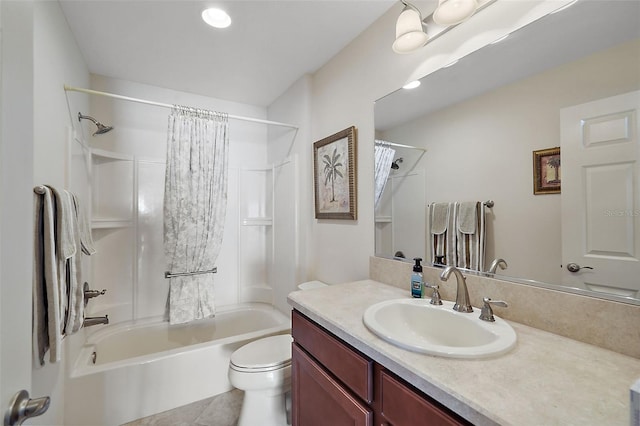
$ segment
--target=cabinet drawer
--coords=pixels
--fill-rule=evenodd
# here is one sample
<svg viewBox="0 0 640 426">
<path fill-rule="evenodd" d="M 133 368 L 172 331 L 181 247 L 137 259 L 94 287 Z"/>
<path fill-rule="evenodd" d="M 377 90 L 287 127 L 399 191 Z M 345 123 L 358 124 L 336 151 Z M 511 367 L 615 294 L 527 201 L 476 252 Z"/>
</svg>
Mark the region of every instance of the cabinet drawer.
<svg viewBox="0 0 640 426">
<path fill-rule="evenodd" d="M 372 426 L 373 416 L 372 410 L 361 402 L 348 391 L 344 389 L 342 385 L 331 376 L 296 344 L 292 344 L 293 389 L 293 403 L 292 422 L 293 426 L 318 426 L 333 425 Z"/>
<path fill-rule="evenodd" d="M 447 409 L 439 406 L 436 402 L 432 402 L 412 390 L 412 389 L 384 371 L 380 371 L 380 385 L 381 403 L 380 408 L 382 416 L 387 420 L 389 425 L 398 426 L 410 426 L 419 425 L 440 426 L 466 425 L 470 424 L 453 413 L 449 413 Z"/>
<path fill-rule="evenodd" d="M 358 396 L 368 403 L 372 403 L 373 395 L 373 383 L 372 376 L 373 362 L 346 345 L 311 321 L 294 310 L 292 316 L 292 333 L 294 340 L 333 374 Z"/>
</svg>

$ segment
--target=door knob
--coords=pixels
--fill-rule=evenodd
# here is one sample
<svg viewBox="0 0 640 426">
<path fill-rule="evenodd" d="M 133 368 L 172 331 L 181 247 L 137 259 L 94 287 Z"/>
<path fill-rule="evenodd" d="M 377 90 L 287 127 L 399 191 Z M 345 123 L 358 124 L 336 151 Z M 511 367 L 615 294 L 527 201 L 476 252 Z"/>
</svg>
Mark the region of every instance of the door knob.
<svg viewBox="0 0 640 426">
<path fill-rule="evenodd" d="M 9 426 L 20 425 L 27 419 L 41 415 L 48 409 L 50 403 L 50 399 L 48 396 L 32 399 L 29 398 L 29 394 L 26 390 L 22 390 L 15 394 L 4 417 L 4 426 Z"/>
<path fill-rule="evenodd" d="M 589 269 L 593 270 L 595 268 L 587 266 L 582 267 L 579 265 L 575 263 L 570 263 L 566 266 L 569 271 L 573 273 L 580 271 L 582 269 Z"/>
</svg>

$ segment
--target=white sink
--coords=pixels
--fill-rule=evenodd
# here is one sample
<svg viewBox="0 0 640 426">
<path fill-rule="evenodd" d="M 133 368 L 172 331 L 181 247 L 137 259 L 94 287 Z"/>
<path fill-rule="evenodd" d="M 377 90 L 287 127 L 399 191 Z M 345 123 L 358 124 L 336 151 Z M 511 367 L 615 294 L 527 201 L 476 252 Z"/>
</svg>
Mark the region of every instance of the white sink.
<svg viewBox="0 0 640 426">
<path fill-rule="evenodd" d="M 501 355 L 512 349 L 516 342 L 516 334 L 512 327 L 502 319 L 495 317 L 495 322 L 479 320 L 480 308 L 474 308 L 474 313 L 460 313 L 452 310 L 454 302 L 443 301 L 443 305 L 438 306 L 429 304 L 429 299 L 395 299 L 371 305 L 364 313 L 363 320 L 368 329 L 381 338 L 397 346 L 411 351 L 452 358 L 481 358 Z"/>
</svg>

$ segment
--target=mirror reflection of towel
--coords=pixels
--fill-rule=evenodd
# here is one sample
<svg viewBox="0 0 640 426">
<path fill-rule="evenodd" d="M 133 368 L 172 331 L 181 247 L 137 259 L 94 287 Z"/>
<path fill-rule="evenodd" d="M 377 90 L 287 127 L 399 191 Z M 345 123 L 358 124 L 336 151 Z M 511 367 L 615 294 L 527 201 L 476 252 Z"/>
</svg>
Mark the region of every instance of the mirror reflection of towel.
<svg viewBox="0 0 640 426">
<path fill-rule="evenodd" d="M 482 202 L 475 201 L 473 202 L 457 202 L 454 210 L 456 218 L 456 266 L 468 269 L 480 271 L 484 270 L 485 256 L 485 241 L 486 237 L 485 228 L 485 224 L 484 207 Z"/>
<path fill-rule="evenodd" d="M 431 233 L 438 235 L 443 234 L 447 229 L 448 224 L 449 220 L 450 210 L 450 203 L 436 203 L 432 205 L 431 224 Z"/>
<path fill-rule="evenodd" d="M 461 202 L 458 207 L 457 228 L 459 232 L 466 234 L 474 234 L 477 228 L 477 224 L 478 202 Z"/>
</svg>

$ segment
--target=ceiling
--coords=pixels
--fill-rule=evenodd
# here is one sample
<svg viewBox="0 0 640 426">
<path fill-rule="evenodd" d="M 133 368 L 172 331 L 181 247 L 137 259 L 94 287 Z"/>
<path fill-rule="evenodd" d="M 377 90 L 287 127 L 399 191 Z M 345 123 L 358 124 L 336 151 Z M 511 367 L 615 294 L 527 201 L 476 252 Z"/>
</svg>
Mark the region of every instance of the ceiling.
<svg viewBox="0 0 640 426">
<path fill-rule="evenodd" d="M 91 73 L 258 106 L 267 106 L 302 76 L 316 71 L 395 4 L 396 0 L 287 0 L 235 1 L 147 0 L 60 0 L 62 9 Z M 207 26 L 200 17 L 202 10 L 213 6 L 226 10 L 233 22 L 229 28 L 221 30 Z"/>
</svg>

